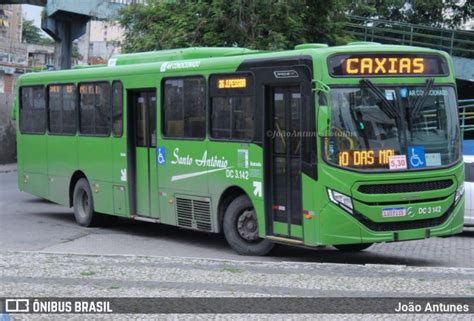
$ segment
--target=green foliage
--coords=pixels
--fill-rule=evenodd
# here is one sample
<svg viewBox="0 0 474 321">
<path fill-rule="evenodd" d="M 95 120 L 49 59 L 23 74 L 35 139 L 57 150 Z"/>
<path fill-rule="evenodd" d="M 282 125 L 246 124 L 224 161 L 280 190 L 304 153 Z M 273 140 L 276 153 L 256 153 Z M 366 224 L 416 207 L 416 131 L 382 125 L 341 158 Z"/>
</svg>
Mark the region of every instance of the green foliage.
<svg viewBox="0 0 474 321">
<path fill-rule="evenodd" d="M 34 25 L 34 24 L 33 20 L 25 19 L 23 19 L 22 28 L 22 41 L 26 43 L 37 44 L 42 44 L 47 45 L 54 44 L 54 42 L 51 38 L 42 36 L 41 29 Z"/>
<path fill-rule="evenodd" d="M 24 19 L 22 25 L 22 38 L 23 42 L 30 43 L 37 43 L 41 40 L 41 36 L 39 28 L 34 25 L 33 20 Z"/>
<path fill-rule="evenodd" d="M 344 44 L 353 39 L 342 31 L 348 14 L 398 21 L 456 28 L 472 15 L 473 0 L 298 0 L 243 0 L 235 1 L 217 0 L 177 1 L 148 0 L 147 5 L 135 4 L 124 7 L 120 13 L 119 20 L 125 31 L 124 52 L 134 52 L 196 46 L 235 46 L 266 50 L 290 49 L 301 43 L 321 42 L 331 44 Z"/>
<path fill-rule="evenodd" d="M 48 37 L 41 37 L 38 43 L 38 44 L 47 45 L 52 45 L 54 44 L 54 40 L 52 38 Z"/>
<path fill-rule="evenodd" d="M 237 268 L 235 268 L 226 267 L 220 270 L 222 272 L 236 273 L 240 273 L 245 272 L 241 269 Z"/>
<path fill-rule="evenodd" d="M 436 27 L 458 28 L 464 23 L 472 17 L 474 4 L 474 0 L 363 0 L 353 1 L 347 0 L 348 13 L 354 15 L 377 18 L 408 23 L 429 25 Z"/>
<path fill-rule="evenodd" d="M 73 42 L 71 53 L 71 57 L 74 59 L 81 59 L 83 58 L 79 51 L 78 43 L 77 42 Z"/>
<path fill-rule="evenodd" d="M 289 0 L 285 1 L 271 0 L 251 0 L 229 1 L 224 0 L 206 1 L 165 1 L 149 0 L 147 5 L 133 4 L 124 8 L 120 14 L 120 23 L 125 29 L 124 52 L 132 52 L 198 46 L 237 46 L 263 50 L 268 49 L 276 50 L 292 48 L 297 44 L 308 42 L 323 42 L 333 44 L 343 43 L 348 40 L 342 30 L 342 23 L 345 19 L 343 8 L 344 0 L 327 1 L 321 0 Z"/>
<path fill-rule="evenodd" d="M 97 272 L 89 271 L 84 271 L 79 274 L 82 276 L 94 276 L 96 273 Z"/>
</svg>

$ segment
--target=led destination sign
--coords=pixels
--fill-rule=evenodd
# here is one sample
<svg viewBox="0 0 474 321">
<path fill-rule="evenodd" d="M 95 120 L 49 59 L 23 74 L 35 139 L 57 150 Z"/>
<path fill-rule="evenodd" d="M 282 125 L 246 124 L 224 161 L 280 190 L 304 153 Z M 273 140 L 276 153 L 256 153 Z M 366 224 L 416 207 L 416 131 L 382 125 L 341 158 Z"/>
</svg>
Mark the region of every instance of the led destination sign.
<svg viewBox="0 0 474 321">
<path fill-rule="evenodd" d="M 447 65 L 445 60 L 440 56 L 431 55 L 409 54 L 345 54 L 343 55 L 337 55 L 329 58 L 329 71 L 332 76 L 392 76 L 413 75 L 418 76 L 425 75 L 447 75 Z"/>
<path fill-rule="evenodd" d="M 254 88 L 253 75 L 246 73 L 233 73 L 231 74 L 221 74 L 211 75 L 209 79 L 210 95 L 212 97 L 221 96 L 244 95 L 252 95 Z"/>
<path fill-rule="evenodd" d="M 338 160 L 339 166 L 344 167 L 368 168 L 372 167 L 389 166 L 390 157 L 395 155 L 395 150 L 391 149 L 380 149 L 378 150 L 356 150 L 344 151 L 340 152 L 338 156 Z"/>
<path fill-rule="evenodd" d="M 417 74 L 421 74 L 425 71 L 424 58 L 399 58 L 393 57 L 389 58 L 385 57 L 365 57 L 359 58 L 349 58 L 344 61 L 344 71 L 348 74 L 411 74 L 409 73 Z"/>
<path fill-rule="evenodd" d="M 244 77 L 240 78 L 232 78 L 218 79 L 217 86 L 220 89 L 227 89 L 242 88 L 246 88 L 247 86 L 247 79 Z"/>
</svg>

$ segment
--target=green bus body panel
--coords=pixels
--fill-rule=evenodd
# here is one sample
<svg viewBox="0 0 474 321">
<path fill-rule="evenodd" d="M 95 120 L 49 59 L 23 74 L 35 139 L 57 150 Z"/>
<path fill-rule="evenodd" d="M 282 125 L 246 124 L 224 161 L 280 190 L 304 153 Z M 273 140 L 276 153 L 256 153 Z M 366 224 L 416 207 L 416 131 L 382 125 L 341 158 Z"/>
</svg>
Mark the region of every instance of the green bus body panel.
<svg viewBox="0 0 474 321">
<path fill-rule="evenodd" d="M 74 172 L 79 168 L 78 155 L 78 150 L 70 146 L 76 146 L 78 138 L 75 136 L 65 136 L 47 135 L 47 142 L 48 174 L 49 182 L 49 196 L 50 200 L 69 207 L 69 189 L 64 187 L 69 185 L 70 180 Z"/>
<path fill-rule="evenodd" d="M 17 142 L 20 151 L 17 156 L 22 159 L 22 164 L 21 169 L 27 177 L 28 186 L 24 186 L 24 190 L 31 193 L 45 198 L 49 198 L 48 188 L 47 163 L 47 136 L 39 135 L 24 135 Z M 20 171 L 18 171 L 18 175 L 20 175 Z"/>
<path fill-rule="evenodd" d="M 112 153 L 111 158 L 112 172 L 110 180 L 113 185 L 114 183 L 113 201 L 113 209 L 110 213 L 120 216 L 129 217 L 129 211 L 128 189 L 127 178 L 127 149 L 126 136 L 118 138 L 114 137 L 111 143 Z"/>
<path fill-rule="evenodd" d="M 361 78 L 331 77 L 328 72 L 327 60 L 331 55 L 349 53 L 391 53 L 395 52 L 440 54 L 448 61 L 450 75 L 435 78 L 435 84 L 454 84 L 453 63 L 446 53 L 423 48 L 381 45 L 353 45 L 349 46 L 315 48 L 303 47 L 299 50 L 276 52 L 260 52 L 238 48 L 197 48 L 160 52 L 113 56 L 114 64 L 92 68 L 25 74 L 17 82 L 18 86 L 58 83 L 72 83 L 121 80 L 124 90 L 123 136 L 119 137 L 105 137 L 41 135 L 22 134 L 19 130 L 19 112 L 16 117 L 18 150 L 18 182 L 20 190 L 69 206 L 69 192 L 72 175 L 80 170 L 91 183 L 95 208 L 98 212 L 128 217 L 137 214 L 130 212 L 130 173 L 127 143 L 127 90 L 156 89 L 157 113 L 156 149 L 137 148 L 136 157 L 137 167 L 150 169 L 137 172 L 137 213 L 159 219 L 160 223 L 196 228 L 194 224 L 208 214 L 199 213 L 192 221 L 192 226 L 182 225 L 178 216 L 178 201 L 203 202 L 209 204 L 210 226 L 206 231 L 220 232 L 219 202 L 226 189 L 238 187 L 251 199 L 256 212 L 260 237 L 267 236 L 264 197 L 266 193 L 264 181 L 264 149 L 255 143 L 219 141 L 208 137 L 202 140 L 185 140 L 162 137 L 161 124 L 161 82 L 166 77 L 201 75 L 208 79 L 210 74 L 235 72 L 244 61 L 260 59 L 277 60 L 292 57 L 312 57 L 313 79 L 329 85 L 357 85 Z M 361 184 L 374 183 L 414 182 L 445 179 L 451 179 L 454 185 L 444 190 L 416 193 L 419 200 L 428 200 L 413 205 L 414 211 L 423 206 L 440 206 L 443 212 L 451 206 L 457 188 L 464 180 L 463 162 L 444 169 L 390 173 L 364 173 L 340 169 L 326 164 L 322 158 L 317 141 L 317 180 L 302 174 L 302 209 L 306 212 L 301 225 L 290 225 L 292 236 L 303 240 L 304 245 L 311 246 L 419 239 L 427 237 L 425 228 L 394 231 L 378 231 L 370 230 L 350 214 L 329 201 L 327 188 L 352 196 L 354 200 L 354 209 L 374 222 L 384 223 L 401 221 L 406 218 L 381 218 L 381 211 L 385 206 L 370 204 L 396 202 L 402 206 L 407 206 L 402 200 L 403 194 L 362 194 L 357 190 Z M 464 196 L 444 223 L 429 228 L 429 236 L 439 236 L 462 232 Z M 373 77 L 374 84 L 424 84 L 425 77 Z M 288 224 L 275 222 L 271 226 L 274 235 L 288 235 Z M 166 162 L 158 165 L 157 147 L 165 150 Z M 439 217 L 439 212 L 422 216 L 414 215 L 412 221 Z M 243 161 L 242 155 L 248 155 L 248 163 Z"/>
<path fill-rule="evenodd" d="M 137 194 L 137 214 L 145 216 L 149 216 L 150 212 L 149 187 L 149 170 L 148 165 L 149 159 L 148 152 L 148 148 L 144 147 L 136 148 L 136 155 L 137 171 L 136 176 Z"/>
<path fill-rule="evenodd" d="M 149 157 L 150 171 L 149 169 L 150 187 L 150 216 L 159 220 L 160 216 L 159 204 L 158 189 L 158 176 L 156 162 L 156 153 L 154 149 L 150 149 Z"/>
<path fill-rule="evenodd" d="M 102 213 L 113 213 L 113 207 L 112 198 L 113 192 L 112 188 L 113 184 L 112 177 L 112 142 L 110 138 L 104 137 L 95 137 L 79 136 L 77 145 L 78 157 L 78 169 L 85 173 L 92 187 L 95 210 Z"/>
<path fill-rule="evenodd" d="M 273 230 L 276 235 L 282 235 L 286 236 L 288 232 L 288 225 L 285 223 L 278 222 L 274 222 L 273 225 Z M 303 238 L 303 235 L 302 226 L 292 224 L 290 228 L 291 228 L 291 235 L 297 238 Z"/>
</svg>

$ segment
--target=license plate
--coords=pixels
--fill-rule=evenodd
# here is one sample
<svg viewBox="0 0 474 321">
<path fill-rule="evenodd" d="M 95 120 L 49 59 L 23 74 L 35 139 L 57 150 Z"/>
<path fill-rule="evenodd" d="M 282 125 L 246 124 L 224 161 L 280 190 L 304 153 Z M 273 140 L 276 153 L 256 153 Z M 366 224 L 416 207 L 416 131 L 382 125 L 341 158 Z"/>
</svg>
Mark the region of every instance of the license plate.
<svg viewBox="0 0 474 321">
<path fill-rule="evenodd" d="M 382 210 L 382 216 L 385 217 L 401 217 L 406 216 L 406 208 L 386 208 Z"/>
</svg>

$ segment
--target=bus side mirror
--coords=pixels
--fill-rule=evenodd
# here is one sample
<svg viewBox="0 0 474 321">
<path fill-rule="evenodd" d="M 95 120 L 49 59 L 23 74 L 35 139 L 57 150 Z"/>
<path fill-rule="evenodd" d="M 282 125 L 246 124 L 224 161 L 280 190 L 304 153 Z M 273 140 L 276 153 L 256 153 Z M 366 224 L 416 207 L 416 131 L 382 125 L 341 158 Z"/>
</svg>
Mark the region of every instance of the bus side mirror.
<svg viewBox="0 0 474 321">
<path fill-rule="evenodd" d="M 330 88 L 325 84 L 318 80 L 313 81 L 314 85 L 315 97 L 317 101 L 318 108 L 317 119 L 318 132 L 318 136 L 323 137 L 330 137 L 331 121 L 331 103 Z"/>
<path fill-rule="evenodd" d="M 317 117 L 318 119 L 317 123 L 318 125 L 318 136 L 323 137 L 329 137 L 330 135 L 331 121 L 331 111 L 329 106 L 325 105 L 320 105 Z"/>
</svg>

